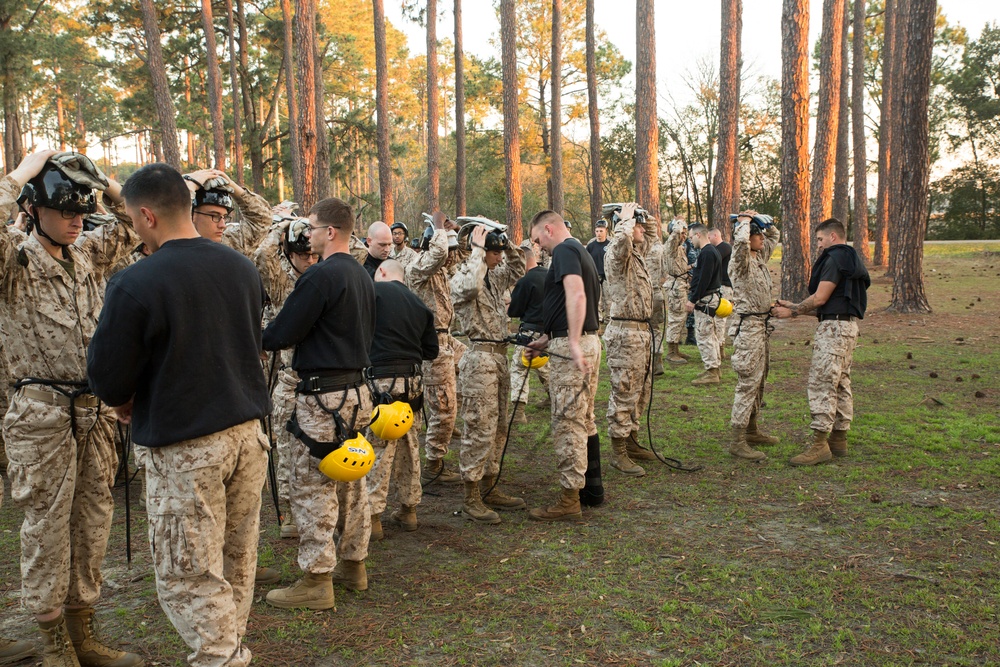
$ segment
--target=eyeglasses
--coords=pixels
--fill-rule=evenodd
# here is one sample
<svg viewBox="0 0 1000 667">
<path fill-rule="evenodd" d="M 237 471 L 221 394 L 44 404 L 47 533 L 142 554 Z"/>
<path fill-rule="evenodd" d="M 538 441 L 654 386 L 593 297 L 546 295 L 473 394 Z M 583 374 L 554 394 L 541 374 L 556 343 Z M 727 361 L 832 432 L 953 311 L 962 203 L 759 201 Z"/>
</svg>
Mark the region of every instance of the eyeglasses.
<svg viewBox="0 0 1000 667">
<path fill-rule="evenodd" d="M 309 227 L 308 225 L 310 231 L 326 228 L 332 227 L 332 225 L 324 225 L 314 226 L 310 224 Z"/>
<path fill-rule="evenodd" d="M 85 215 L 82 213 L 77 211 L 67 210 L 59 210 L 62 219 L 67 220 L 71 220 L 78 216 Z"/>
<path fill-rule="evenodd" d="M 227 214 L 225 215 L 217 213 L 210 213 L 198 211 L 194 211 L 195 214 L 202 215 L 209 218 L 212 222 L 212 223 L 217 225 L 223 223 L 228 223 L 231 217 Z"/>
</svg>

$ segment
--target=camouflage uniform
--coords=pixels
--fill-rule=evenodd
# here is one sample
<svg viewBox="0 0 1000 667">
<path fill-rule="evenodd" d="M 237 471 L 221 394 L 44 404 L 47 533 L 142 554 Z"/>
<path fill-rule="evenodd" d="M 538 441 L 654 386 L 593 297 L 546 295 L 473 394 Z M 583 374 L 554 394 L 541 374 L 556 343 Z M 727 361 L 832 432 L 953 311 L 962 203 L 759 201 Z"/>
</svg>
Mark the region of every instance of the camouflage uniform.
<svg viewBox="0 0 1000 667">
<path fill-rule="evenodd" d="M 320 574 L 332 572 L 338 560 L 364 561 L 367 556 L 371 525 L 366 482 L 364 478 L 348 483 L 335 481 L 318 470 L 319 461 L 311 456 L 306 446 L 296 439 L 291 447 L 291 501 L 300 536 L 298 555 L 299 566 L 305 573 Z M 363 387 L 311 395 L 299 394 L 296 399 L 296 412 L 299 425 L 308 436 L 320 442 L 332 442 L 336 440 L 334 419 L 318 405 L 319 400 L 328 409 L 337 409 L 348 427 L 356 430 L 363 431 L 369 422 L 372 406 L 368 390 Z M 335 544 L 334 532 L 340 533 L 339 542 Z"/>
<path fill-rule="evenodd" d="M 507 344 L 502 340 L 508 336 L 510 319 L 507 314 L 505 296 L 525 273 L 525 260 L 522 251 L 512 246 L 505 251 L 506 262 L 488 271 L 485 250 L 474 247 L 470 256 L 451 279 L 451 294 L 462 329 L 469 337 L 471 343 L 461 358 L 459 384 L 462 390 L 462 416 L 464 423 L 460 453 L 460 471 L 464 481 L 479 481 L 484 475 L 495 476 L 499 473 L 499 458 L 507 433 L 507 399 L 510 391 L 508 369 Z"/>
<path fill-rule="evenodd" d="M 68 605 L 90 607 L 100 598 L 101 566 L 107 545 L 113 509 L 111 490 L 118 459 L 114 444 L 114 414 L 90 394 L 84 393 L 71 408 L 67 398 L 44 385 L 32 384 L 14 392 L 3 423 L 12 498 L 25 514 L 21 530 L 22 604 L 33 614 L 44 614 Z M 103 304 L 102 275 L 140 243 L 128 224 L 109 224 L 81 235 L 81 240 L 65 249 L 73 259 L 74 278 L 32 237 L 12 233 L 5 227 L 0 232 L 0 319 L 3 323 L 2 344 L 13 379 L 39 378 L 81 384 L 86 381 L 86 351 Z M 14 202 L 21 189 L 8 176 L 0 181 L 0 210 Z"/>
<path fill-rule="evenodd" d="M 0 351 L 0 383 L 3 383 L 0 387 L 0 413 L 5 415 L 9 406 L 9 392 L 13 382 L 6 356 L 2 348 Z M 6 466 L 7 461 L 2 430 L 0 430 L 0 465 Z M 0 339 L 7 339 L 1 332 Z M 0 329 L 2 329 L 2 322 L 0 322 Z"/>
<path fill-rule="evenodd" d="M 734 234 L 732 255 L 728 272 L 733 285 L 734 312 L 729 319 L 734 320 L 735 333 L 732 366 L 738 376 L 731 416 L 731 427 L 747 428 L 752 416 L 758 412 L 763 395 L 769 368 L 769 345 L 768 314 L 772 300 L 772 281 L 767 264 L 779 240 L 779 231 L 773 226 L 766 228 L 763 249 L 752 255 L 749 248 L 750 224 L 745 220 L 738 224 Z"/>
<path fill-rule="evenodd" d="M 187 656 L 188 664 L 198 667 L 246 666 L 252 655 L 242 643 L 253 598 L 262 491 L 266 472 L 268 443 L 256 419 L 219 432 L 163 447 L 136 447 L 137 459 L 146 468 L 149 535 L 161 608 L 193 653 Z"/>
<path fill-rule="evenodd" d="M 668 276 L 666 269 L 666 249 L 657 232 L 651 237 L 652 241 L 646 253 L 645 261 L 651 284 L 652 294 L 652 308 L 650 318 L 653 340 L 652 347 L 653 353 L 660 353 L 665 333 L 664 326 L 666 319 L 666 294 L 662 284 Z"/>
<path fill-rule="evenodd" d="M 561 485 L 565 489 L 584 489 L 587 466 L 587 438 L 597 434 L 594 412 L 594 404 L 600 371 L 601 343 L 596 334 L 581 336 L 580 343 L 584 358 L 590 363 L 591 373 L 585 376 L 572 360 L 568 336 L 550 340 L 548 350 L 553 354 L 550 358 L 551 430 Z"/>
<path fill-rule="evenodd" d="M 717 318 L 699 310 L 694 310 L 696 340 L 701 359 L 706 370 L 717 369 L 721 366 L 720 342 L 717 335 L 716 322 L 723 318 Z M 719 303 L 719 295 L 715 291 L 700 299 L 696 305 L 717 307 Z"/>
<path fill-rule="evenodd" d="M 510 362 L 509 380 L 510 384 L 510 398 L 511 402 L 527 403 L 530 391 L 529 383 L 525 378 L 530 375 L 532 369 L 522 364 L 522 355 L 525 349 L 521 346 L 515 346 L 512 358 Z M 549 392 L 549 367 L 546 365 L 534 370 L 543 388 Z"/>
<path fill-rule="evenodd" d="M 690 277 L 688 271 L 688 257 L 679 233 L 676 229 L 669 235 L 664 252 L 665 280 L 668 286 L 666 294 L 667 302 L 667 327 L 665 337 L 666 343 L 683 343 L 686 336 L 686 324 L 687 314 L 685 310 L 685 306 L 690 288 Z"/>
<path fill-rule="evenodd" d="M 398 261 L 404 268 L 407 266 L 417 258 L 418 253 L 410 247 L 404 243 L 401 250 L 398 250 L 394 245 L 390 252 L 389 258 Z"/>
<path fill-rule="evenodd" d="M 453 309 L 445 265 L 449 259 L 447 231 L 436 230 L 427 250 L 421 253 L 405 270 L 406 284 L 433 312 L 439 344 L 439 355 L 435 360 L 422 362 L 422 371 L 427 422 L 425 444 L 425 454 L 428 461 L 443 459 L 448 452 L 456 417 L 457 405 L 456 397 L 455 348 L 461 345 L 450 334 Z"/>
<path fill-rule="evenodd" d="M 824 433 L 849 430 L 853 416 L 853 399 L 850 376 L 853 354 L 858 335 L 858 321 L 825 320 L 819 323 L 814 338 L 812 359 L 808 381 L 807 392 L 812 420 L 811 429 Z"/>
<path fill-rule="evenodd" d="M 272 218 L 271 207 L 264 198 L 244 188 L 244 195 L 239 195 L 234 192 L 232 196 L 240 213 L 241 218 L 239 222 L 228 224 L 223 234 L 222 243 L 236 250 L 250 259 L 272 224 Z"/>
<path fill-rule="evenodd" d="M 349 245 L 349 251 L 352 256 L 359 264 L 364 265 L 368 255 L 368 247 L 358 237 L 352 234 Z"/>
<path fill-rule="evenodd" d="M 610 313 L 611 320 L 607 326 L 604 335 L 607 362 L 611 375 L 611 390 L 607 409 L 608 431 L 611 438 L 626 438 L 639 427 L 642 409 L 649 395 L 651 352 L 651 337 L 649 323 L 652 307 L 652 285 L 644 254 L 653 237 L 649 231 L 643 243 L 635 244 L 632 237 L 635 219 L 618 222 L 606 251 L 605 262 L 606 281 L 605 288 L 611 304 Z"/>
<path fill-rule="evenodd" d="M 376 461 L 372 469 L 365 478 L 367 489 L 370 515 L 381 515 L 385 510 L 391 477 L 400 504 L 412 507 L 420 503 L 422 496 L 420 477 L 419 435 L 421 416 L 417 410 L 412 426 L 402 438 L 390 441 L 384 441 L 374 436 L 369 429 L 365 434 L 376 452 Z M 418 398 L 422 392 L 420 376 L 407 378 L 381 378 L 373 381 L 378 391 L 388 393 L 396 400 L 407 402 Z M 404 391 L 409 383 L 409 392 Z"/>
</svg>

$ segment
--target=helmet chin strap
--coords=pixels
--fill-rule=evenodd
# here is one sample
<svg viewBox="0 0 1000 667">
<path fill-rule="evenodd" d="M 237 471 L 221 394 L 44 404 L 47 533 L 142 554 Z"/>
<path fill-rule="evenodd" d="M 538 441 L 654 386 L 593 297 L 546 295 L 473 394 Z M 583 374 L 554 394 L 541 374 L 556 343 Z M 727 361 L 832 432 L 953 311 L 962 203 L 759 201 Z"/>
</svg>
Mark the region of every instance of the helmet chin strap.
<svg viewBox="0 0 1000 667">
<path fill-rule="evenodd" d="M 29 234 L 33 231 L 37 231 L 38 235 L 54 246 L 61 249 L 63 257 L 69 259 L 67 248 L 69 244 L 64 244 L 58 242 L 45 232 L 40 223 L 39 217 L 35 216 L 28 212 L 19 201 L 18 206 L 23 213 L 28 217 L 28 225 L 27 230 Z"/>
</svg>

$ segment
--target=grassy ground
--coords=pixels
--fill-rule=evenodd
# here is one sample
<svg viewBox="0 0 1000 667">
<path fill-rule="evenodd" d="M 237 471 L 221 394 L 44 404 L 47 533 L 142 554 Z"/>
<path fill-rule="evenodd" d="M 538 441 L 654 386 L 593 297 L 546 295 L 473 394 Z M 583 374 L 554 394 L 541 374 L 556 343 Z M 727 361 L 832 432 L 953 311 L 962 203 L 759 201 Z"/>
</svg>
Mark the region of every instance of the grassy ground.
<svg viewBox="0 0 1000 667">
<path fill-rule="evenodd" d="M 530 523 L 524 513 L 505 514 L 500 526 L 476 526 L 453 514 L 461 505 L 460 487 L 430 488 L 419 510 L 421 529 L 409 534 L 387 525 L 385 542 L 373 544 L 368 562 L 370 590 L 361 594 L 339 591 L 337 612 L 285 612 L 255 601 L 247 638 L 257 665 L 987 665 L 1000 663 L 998 543 L 1000 539 L 1000 331 L 995 301 L 1000 245 L 929 245 L 925 264 L 933 315 L 903 316 L 883 313 L 891 285 L 877 279 L 854 360 L 855 418 L 850 457 L 815 468 L 793 469 L 786 463 L 807 441 L 809 416 L 804 387 L 815 323 L 806 319 L 778 323 L 772 342 L 772 368 L 762 423 L 782 439 L 761 465 L 734 460 L 724 451 L 735 375 L 724 365 L 722 386 L 706 389 L 689 386 L 699 364 L 670 369 L 656 381 L 652 420 L 654 446 L 663 453 L 705 467 L 697 473 L 677 473 L 655 463 L 642 479 L 628 479 L 604 465 L 608 502 L 574 525 Z M 132 570 L 125 569 L 122 491 L 105 571 L 107 583 L 99 614 L 108 633 L 158 665 L 182 665 L 185 648 L 156 605 L 142 511 L 134 512 Z M 547 416 L 534 392 L 527 426 L 516 427 L 505 462 L 504 485 L 534 505 L 551 502 L 557 491 Z M 18 606 L 17 528 L 21 517 L 7 497 L 0 516 L 0 634 L 28 637 L 34 630 Z M 280 569 L 287 584 L 297 577 L 294 542 L 278 539 L 272 508 L 265 507 L 260 559 Z M 597 397 L 602 410 L 607 397 L 606 378 Z"/>
</svg>

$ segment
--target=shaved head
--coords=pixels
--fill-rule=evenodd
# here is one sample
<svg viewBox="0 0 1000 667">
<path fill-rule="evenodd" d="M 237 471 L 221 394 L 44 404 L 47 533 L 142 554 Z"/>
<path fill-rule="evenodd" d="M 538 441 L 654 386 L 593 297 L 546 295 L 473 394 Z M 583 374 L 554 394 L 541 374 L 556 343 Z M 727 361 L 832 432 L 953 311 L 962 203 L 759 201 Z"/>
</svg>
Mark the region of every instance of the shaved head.
<svg viewBox="0 0 1000 667">
<path fill-rule="evenodd" d="M 367 232 L 367 242 L 369 254 L 378 259 L 386 259 L 389 255 L 393 244 L 391 231 L 388 225 L 381 221 L 377 221 L 372 223 Z"/>
<path fill-rule="evenodd" d="M 403 266 L 397 261 L 393 259 L 386 259 L 376 268 L 374 277 L 376 282 L 395 281 L 400 282 L 404 282 L 405 275 Z"/>
</svg>

